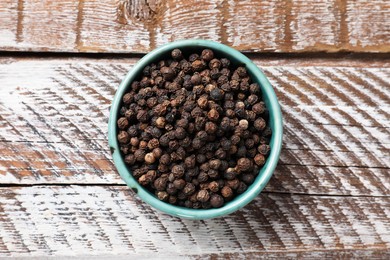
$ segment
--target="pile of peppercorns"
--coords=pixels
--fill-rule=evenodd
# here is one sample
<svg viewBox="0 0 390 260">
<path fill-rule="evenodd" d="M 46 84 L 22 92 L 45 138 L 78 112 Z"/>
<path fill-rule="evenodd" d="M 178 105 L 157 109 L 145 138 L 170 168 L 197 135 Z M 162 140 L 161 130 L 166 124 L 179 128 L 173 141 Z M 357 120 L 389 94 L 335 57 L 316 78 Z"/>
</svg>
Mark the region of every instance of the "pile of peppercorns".
<svg viewBox="0 0 390 260">
<path fill-rule="evenodd" d="M 253 83 L 244 66 L 233 67 L 227 58 L 216 58 L 212 50 L 204 49 L 200 55 L 195 53 L 185 58 L 181 50 L 175 48 L 171 53 L 171 59 L 162 60 L 155 64 L 151 64 L 143 69 L 142 77 L 132 83 L 129 91 L 123 97 L 123 101 L 118 122 L 118 139 L 125 163 L 130 167 L 133 177 L 144 187 L 157 196 L 160 200 L 176 205 L 191 208 L 217 208 L 247 190 L 248 185 L 252 184 L 270 151 L 269 142 L 272 130 L 267 126 L 268 113 L 262 99 L 258 83 Z"/>
</svg>

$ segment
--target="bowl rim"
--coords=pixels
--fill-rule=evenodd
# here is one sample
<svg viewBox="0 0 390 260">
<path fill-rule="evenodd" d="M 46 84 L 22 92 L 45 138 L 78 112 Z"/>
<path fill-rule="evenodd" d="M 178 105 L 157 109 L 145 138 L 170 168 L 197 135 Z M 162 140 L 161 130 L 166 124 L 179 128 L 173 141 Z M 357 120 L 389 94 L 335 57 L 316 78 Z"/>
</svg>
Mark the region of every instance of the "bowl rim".
<svg viewBox="0 0 390 260">
<path fill-rule="evenodd" d="M 154 208 L 170 215 L 183 218 L 196 220 L 213 218 L 223 216 L 231 213 L 243 207 L 253 200 L 264 188 L 270 179 L 275 169 L 279 159 L 282 144 L 283 128 L 281 109 L 272 86 L 264 74 L 250 59 L 240 52 L 228 46 L 214 41 L 195 39 L 190 39 L 171 42 L 153 50 L 140 59 L 131 69 L 120 84 L 113 99 L 110 111 L 108 127 L 108 142 L 114 163 L 120 175 L 127 185 L 135 191 L 142 200 L 150 205 Z M 260 171 L 253 184 L 251 184 L 245 192 L 226 204 L 220 208 L 204 209 L 191 209 L 173 205 L 159 200 L 139 184 L 133 177 L 129 171 L 122 157 L 117 140 L 117 127 L 118 111 L 120 107 L 122 98 L 129 85 L 139 74 L 145 66 L 153 62 L 157 56 L 177 48 L 186 48 L 184 47 L 207 48 L 221 52 L 233 57 L 243 63 L 257 81 L 261 87 L 262 93 L 268 97 L 268 101 L 266 105 L 270 112 L 270 118 L 272 122 L 273 130 L 271 140 L 272 148 L 265 164 Z"/>
</svg>

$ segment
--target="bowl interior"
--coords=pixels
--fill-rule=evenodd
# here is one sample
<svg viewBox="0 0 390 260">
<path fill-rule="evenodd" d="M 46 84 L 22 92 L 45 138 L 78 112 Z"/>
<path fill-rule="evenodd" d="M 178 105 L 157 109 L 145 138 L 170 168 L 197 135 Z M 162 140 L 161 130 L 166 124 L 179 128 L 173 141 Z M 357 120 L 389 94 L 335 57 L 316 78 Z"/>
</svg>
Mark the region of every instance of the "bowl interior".
<svg viewBox="0 0 390 260">
<path fill-rule="evenodd" d="M 120 85 L 116 93 L 110 110 L 109 127 L 109 144 L 115 165 L 124 181 L 138 194 L 140 198 L 155 208 L 171 215 L 191 219 L 207 219 L 222 216 L 230 213 L 246 205 L 257 196 L 268 182 L 276 166 L 280 154 L 282 139 L 282 118 L 280 108 L 275 94 L 271 85 L 261 70 L 244 55 L 237 51 L 225 45 L 214 42 L 203 40 L 186 40 L 171 43 L 156 49 L 143 57 L 130 71 Z M 270 142 L 271 151 L 265 164 L 260 171 L 253 184 L 248 187 L 247 191 L 237 197 L 220 208 L 212 209 L 191 209 L 172 205 L 158 200 L 155 196 L 145 189 L 132 177 L 130 169 L 125 163 L 120 152 L 119 145 L 116 138 L 118 131 L 116 122 L 118 118 L 118 112 L 122 104 L 122 98 L 129 87 L 132 81 L 139 79 L 141 73 L 144 67 L 149 64 L 169 57 L 171 51 L 176 48 L 180 48 L 185 56 L 195 52 L 199 53 L 202 49 L 207 48 L 212 49 L 217 57 L 221 58 L 225 57 L 231 60 L 233 66 L 244 65 L 251 77 L 252 81 L 256 82 L 260 85 L 262 92 L 262 98 L 266 105 L 269 112 L 269 120 L 268 124 L 272 130 L 272 136 Z"/>
</svg>

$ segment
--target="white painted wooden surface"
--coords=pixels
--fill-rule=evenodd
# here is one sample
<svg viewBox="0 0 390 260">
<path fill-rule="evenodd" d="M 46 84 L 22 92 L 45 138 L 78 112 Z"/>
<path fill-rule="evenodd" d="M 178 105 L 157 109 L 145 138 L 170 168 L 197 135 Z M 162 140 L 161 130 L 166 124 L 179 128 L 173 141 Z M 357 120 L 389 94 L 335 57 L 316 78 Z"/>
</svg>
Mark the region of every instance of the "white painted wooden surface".
<svg viewBox="0 0 390 260">
<path fill-rule="evenodd" d="M 182 257 L 193 258 L 212 257 L 229 258 L 280 257 L 329 258 L 389 258 L 390 238 L 390 152 L 390 63 L 385 59 L 372 60 L 351 58 L 342 59 L 264 59 L 252 57 L 263 69 L 273 85 L 282 107 L 285 126 L 284 144 L 279 165 L 273 177 L 262 195 L 244 209 L 224 218 L 195 222 L 173 218 L 157 212 L 142 202 L 127 188 L 119 177 L 111 160 L 106 140 L 108 109 L 114 93 L 120 81 L 138 59 L 38 58 L 0 58 L 0 65 L 0 193 L 0 256 L 82 256 Z"/>
<path fill-rule="evenodd" d="M 0 50 L 13 51 L 91 52 L 111 52 L 145 53 L 167 42 L 180 39 L 199 38 L 223 42 L 243 51 L 296 53 L 297 52 L 340 52 L 344 51 L 363 52 L 390 52 L 390 5 L 388 0 L 333 0 L 313 1 L 291 0 L 287 1 L 269 0 L 247 0 L 243 1 L 227 0 L 170 0 L 166 1 L 156 0 L 107 0 L 103 2 L 91 0 L 66 0 L 61 1 L 39 0 L 1 0 L 0 5 Z"/>
<path fill-rule="evenodd" d="M 36 256 L 55 255 L 59 256 L 100 255 L 129 255 L 147 257 L 172 257 L 185 256 L 190 258 L 213 254 L 234 257 L 275 256 L 295 256 L 304 255 L 314 257 L 329 255 L 338 250 L 342 253 L 358 256 L 374 256 L 376 251 L 383 257 L 389 256 L 390 236 L 389 231 L 390 197 L 307 196 L 265 193 L 242 210 L 227 217 L 204 221 L 192 221 L 175 218 L 159 213 L 137 200 L 133 193 L 125 187 L 105 186 L 91 186 L 40 186 L 16 188 L 1 188 L 0 205 L 0 254 L 4 256 Z"/>
<path fill-rule="evenodd" d="M 298 65 L 294 62 L 278 64 L 264 60 L 258 60 L 276 90 L 283 112 L 285 127 L 284 144 L 280 163 L 273 179 L 267 189 L 271 191 L 344 195 L 388 195 L 390 190 L 390 152 L 389 132 L 390 120 L 390 69 L 388 63 L 373 66 L 351 67 L 335 63 L 331 66 L 325 66 L 319 62 L 317 66 Z M 0 180 L 2 184 L 68 183 L 112 183 L 117 184 L 122 183 L 111 161 L 108 146 L 106 141 L 108 109 L 114 93 L 121 79 L 134 63 L 134 59 L 122 61 L 114 60 L 93 61 L 84 59 L 21 60 L 3 59 L 0 66 L 0 76 L 3 80 L 1 85 L 0 110 L 2 121 L 0 135 L 2 155 L 0 159 Z"/>
<path fill-rule="evenodd" d="M 390 2 L 386 0 L 266 1 L 204 0 L 200 1 L 186 0 L 109 0 L 105 1 L 83 0 L 50 1 L 46 0 L 1 0 L 0 5 L 0 257 L 26 257 L 62 259 L 75 258 L 111 258 L 232 259 L 243 258 L 390 259 Z M 274 175 L 262 194 L 245 208 L 226 217 L 204 221 L 191 221 L 174 218 L 157 212 L 138 199 L 119 177 L 112 162 L 107 143 L 108 110 L 115 91 L 123 77 L 139 58 L 135 53 L 145 53 L 166 42 L 188 38 L 202 38 L 222 42 L 245 52 L 262 68 L 274 87 L 283 111 L 285 136 L 280 161 Z M 82 53 L 106 53 L 95 55 Z"/>
</svg>

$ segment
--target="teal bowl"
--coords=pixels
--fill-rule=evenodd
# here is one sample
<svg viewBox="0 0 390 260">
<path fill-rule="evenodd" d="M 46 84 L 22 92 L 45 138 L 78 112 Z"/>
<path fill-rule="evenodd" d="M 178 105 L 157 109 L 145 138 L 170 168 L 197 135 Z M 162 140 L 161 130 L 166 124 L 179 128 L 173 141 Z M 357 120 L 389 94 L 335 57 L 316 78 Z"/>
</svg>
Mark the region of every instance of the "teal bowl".
<svg viewBox="0 0 390 260">
<path fill-rule="evenodd" d="M 270 179 L 278 162 L 281 149 L 283 130 L 281 110 L 275 93 L 270 83 L 262 71 L 249 59 L 244 55 L 238 51 L 225 45 L 215 42 L 204 40 L 184 40 L 170 43 L 163 46 L 152 51 L 146 55 L 134 66 L 121 83 L 116 93 L 111 106 L 109 119 L 108 140 L 114 163 L 122 178 L 131 189 L 144 201 L 156 209 L 173 216 L 194 220 L 207 219 L 219 217 L 229 214 L 243 207 L 253 200 L 263 189 Z M 221 208 L 205 209 L 191 209 L 169 204 L 158 199 L 151 193 L 145 189 L 133 178 L 130 170 L 125 163 L 120 151 L 117 136 L 118 130 L 116 125 L 123 96 L 133 81 L 141 74 L 144 67 L 152 63 L 169 57 L 171 51 L 176 48 L 181 49 L 185 54 L 194 51 L 200 52 L 203 48 L 208 48 L 214 51 L 216 56 L 229 58 L 233 65 L 244 64 L 253 81 L 258 83 L 261 88 L 264 101 L 269 112 L 269 121 L 268 123 L 272 130 L 272 136 L 270 142 L 271 152 L 255 180 L 244 193 L 236 197 Z"/>
</svg>

